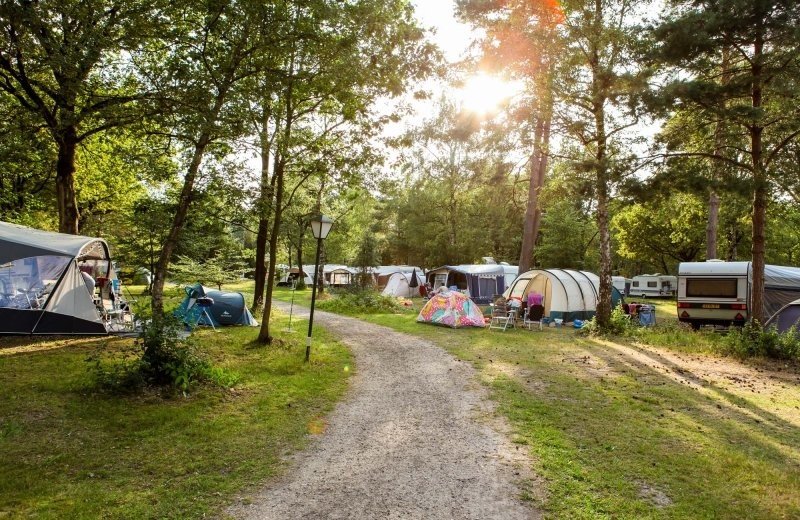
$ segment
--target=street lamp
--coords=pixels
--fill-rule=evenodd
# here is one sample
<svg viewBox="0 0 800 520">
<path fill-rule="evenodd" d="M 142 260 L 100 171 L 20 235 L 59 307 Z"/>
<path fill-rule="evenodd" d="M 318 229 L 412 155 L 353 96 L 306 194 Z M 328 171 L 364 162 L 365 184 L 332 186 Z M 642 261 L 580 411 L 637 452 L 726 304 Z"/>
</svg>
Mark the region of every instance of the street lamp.
<svg viewBox="0 0 800 520">
<path fill-rule="evenodd" d="M 312 337 L 313 322 L 317 284 L 321 283 L 319 277 L 319 267 L 321 243 L 328 235 L 333 224 L 333 220 L 325 215 L 321 215 L 311 221 L 311 226 L 313 235 L 317 240 L 317 245 L 315 262 L 314 281 L 312 288 L 312 296 L 305 356 L 305 362 L 309 362 Z"/>
</svg>

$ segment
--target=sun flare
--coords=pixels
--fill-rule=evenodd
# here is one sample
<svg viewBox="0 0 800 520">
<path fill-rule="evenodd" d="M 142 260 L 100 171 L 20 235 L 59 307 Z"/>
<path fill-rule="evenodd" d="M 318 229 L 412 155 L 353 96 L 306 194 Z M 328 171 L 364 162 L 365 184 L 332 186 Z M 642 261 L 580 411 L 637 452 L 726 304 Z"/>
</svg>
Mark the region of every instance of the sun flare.
<svg viewBox="0 0 800 520">
<path fill-rule="evenodd" d="M 463 86 L 457 92 L 457 97 L 465 109 L 479 114 L 487 114 L 497 110 L 511 98 L 522 91 L 522 85 L 518 82 L 505 80 L 501 78 L 483 73 L 479 73 L 466 79 Z"/>
</svg>

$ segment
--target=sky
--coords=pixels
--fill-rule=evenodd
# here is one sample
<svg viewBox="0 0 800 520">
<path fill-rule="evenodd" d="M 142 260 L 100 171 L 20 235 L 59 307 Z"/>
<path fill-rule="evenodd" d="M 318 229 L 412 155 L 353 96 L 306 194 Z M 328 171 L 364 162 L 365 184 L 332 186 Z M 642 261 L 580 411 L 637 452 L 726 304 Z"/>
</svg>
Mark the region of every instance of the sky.
<svg viewBox="0 0 800 520">
<path fill-rule="evenodd" d="M 455 61 L 461 57 L 469 45 L 472 37 L 472 31 L 469 25 L 463 24 L 456 20 L 454 14 L 455 4 L 453 0 L 413 0 L 417 17 L 423 26 L 431 28 L 436 31 L 432 38 L 444 52 L 448 61 Z"/>
</svg>

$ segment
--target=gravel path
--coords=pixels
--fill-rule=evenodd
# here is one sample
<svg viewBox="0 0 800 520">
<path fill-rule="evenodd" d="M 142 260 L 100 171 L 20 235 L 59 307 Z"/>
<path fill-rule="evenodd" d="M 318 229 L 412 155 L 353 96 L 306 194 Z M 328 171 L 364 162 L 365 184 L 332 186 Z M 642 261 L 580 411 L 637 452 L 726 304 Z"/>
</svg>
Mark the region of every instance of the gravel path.
<svg viewBox="0 0 800 520">
<path fill-rule="evenodd" d="M 295 460 L 285 475 L 265 488 L 247 505 L 239 504 L 228 511 L 236 517 L 252 519 L 540 519 L 540 513 L 520 497 L 523 490 L 538 496 L 524 452 L 497 431 L 504 428 L 469 364 L 461 362 L 429 342 L 379 326 L 328 313 L 315 312 L 315 323 L 326 327 L 353 350 L 357 367 L 348 396 L 331 414 L 326 432 Z"/>
</svg>

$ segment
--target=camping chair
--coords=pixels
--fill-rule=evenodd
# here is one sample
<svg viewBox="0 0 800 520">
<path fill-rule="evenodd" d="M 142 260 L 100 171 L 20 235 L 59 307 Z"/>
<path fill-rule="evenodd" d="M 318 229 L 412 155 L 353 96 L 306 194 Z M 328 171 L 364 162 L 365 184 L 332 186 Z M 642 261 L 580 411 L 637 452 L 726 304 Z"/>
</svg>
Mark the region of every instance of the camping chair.
<svg viewBox="0 0 800 520">
<path fill-rule="evenodd" d="M 208 311 L 214 304 L 214 300 L 210 297 L 200 296 L 190 302 L 186 310 L 185 322 L 189 329 L 193 329 L 198 326 L 202 317 L 205 317 L 208 322 L 216 332 L 216 329 L 213 319 L 211 317 Z"/>
<path fill-rule="evenodd" d="M 505 331 L 510 326 L 515 327 L 516 310 L 509 307 L 506 300 L 501 297 L 496 300 L 492 305 L 492 315 L 489 327 L 489 329 L 499 329 Z"/>
<path fill-rule="evenodd" d="M 543 330 L 543 326 L 542 319 L 543 318 L 545 309 L 543 305 L 532 305 L 527 308 L 523 320 L 523 326 L 527 326 L 531 330 L 532 325 L 537 324 L 540 331 Z"/>
</svg>

